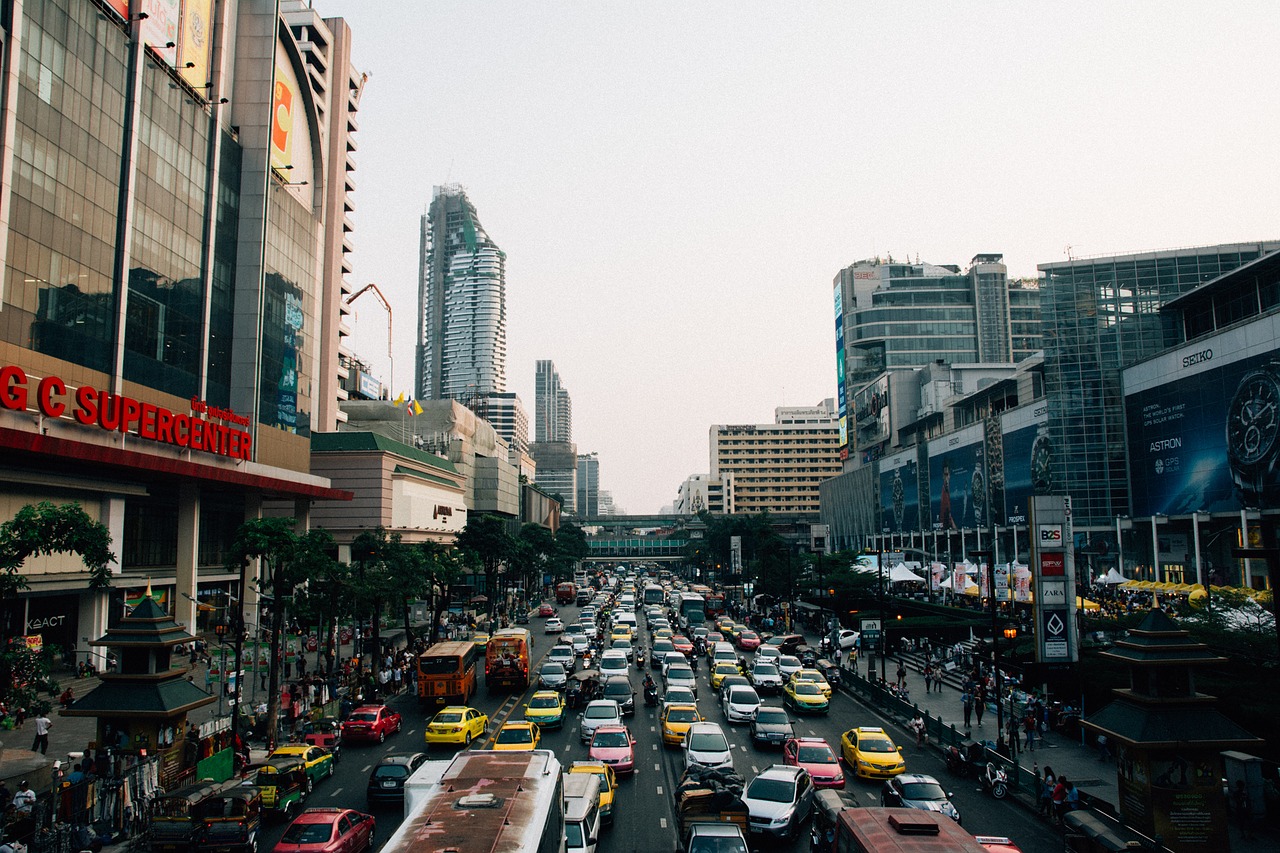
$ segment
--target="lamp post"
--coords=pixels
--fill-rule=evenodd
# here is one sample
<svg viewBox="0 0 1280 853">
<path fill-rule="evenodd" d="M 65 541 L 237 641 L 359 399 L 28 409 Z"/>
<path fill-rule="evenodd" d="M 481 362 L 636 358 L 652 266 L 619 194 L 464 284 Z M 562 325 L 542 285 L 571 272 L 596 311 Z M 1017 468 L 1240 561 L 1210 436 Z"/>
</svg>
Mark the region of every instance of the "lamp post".
<svg viewBox="0 0 1280 853">
<path fill-rule="evenodd" d="M 994 584 L 994 550 L 973 550 L 968 554 L 977 559 L 980 567 L 984 557 L 987 562 L 988 592 L 991 604 L 991 625 L 993 662 L 997 717 L 997 750 L 1004 753 L 1003 685 L 999 664 L 1000 657 L 999 646 L 999 634 L 997 630 L 998 610 Z"/>
<path fill-rule="evenodd" d="M 883 535 L 881 541 L 881 549 L 877 559 L 878 579 L 879 621 L 880 627 L 879 648 L 881 675 L 881 685 L 886 684 L 886 664 L 885 659 L 887 651 L 884 596 L 885 598 L 884 579 L 884 560 L 885 556 Z"/>
<path fill-rule="evenodd" d="M 1008 642 L 1011 649 L 1017 636 L 1018 630 L 1016 626 L 1009 625 L 1003 629 L 1003 635 Z M 1018 741 L 1015 731 L 1010 743 L 1010 755 L 1016 757 Z M 1013 696 L 1011 692 L 1009 699 L 1009 717 L 1011 722 L 1015 719 L 1014 712 Z"/>
</svg>

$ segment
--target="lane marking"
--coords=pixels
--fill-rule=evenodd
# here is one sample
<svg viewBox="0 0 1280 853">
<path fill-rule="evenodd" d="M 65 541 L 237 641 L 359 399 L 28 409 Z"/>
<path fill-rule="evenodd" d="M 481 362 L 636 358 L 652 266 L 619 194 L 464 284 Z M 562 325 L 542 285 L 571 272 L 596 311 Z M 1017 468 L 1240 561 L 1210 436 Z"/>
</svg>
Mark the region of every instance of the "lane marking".
<svg viewBox="0 0 1280 853">
<path fill-rule="evenodd" d="M 760 770 L 759 772 L 759 768 L 753 765 L 751 768 L 753 773 L 755 774 L 759 774 Z"/>
<path fill-rule="evenodd" d="M 659 796 L 663 794 L 663 790 L 662 786 L 657 786 L 656 788 L 656 792 Z"/>
<path fill-rule="evenodd" d="M 657 751 L 658 747 L 657 744 L 653 744 L 651 748 L 655 751 Z"/>
<path fill-rule="evenodd" d="M 655 771 L 660 771 L 661 769 L 661 765 L 659 764 L 655 764 L 654 767 L 655 767 Z"/>
<path fill-rule="evenodd" d="M 362 773 L 367 773 L 372 769 L 373 765 L 372 764 L 365 766 L 362 771 Z"/>
<path fill-rule="evenodd" d="M 667 828 L 667 822 L 666 818 L 660 818 L 660 826 L 663 830 Z"/>
</svg>

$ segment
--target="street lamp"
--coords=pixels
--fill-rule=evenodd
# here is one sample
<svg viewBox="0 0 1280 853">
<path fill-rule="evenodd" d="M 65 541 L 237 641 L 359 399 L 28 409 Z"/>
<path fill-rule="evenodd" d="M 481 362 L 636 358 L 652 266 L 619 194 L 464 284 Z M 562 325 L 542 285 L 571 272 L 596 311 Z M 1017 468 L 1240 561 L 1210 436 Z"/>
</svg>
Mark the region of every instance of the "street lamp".
<svg viewBox="0 0 1280 853">
<path fill-rule="evenodd" d="M 1004 753 L 1003 686 L 1000 668 L 999 635 L 997 628 L 998 610 L 994 580 L 994 550 L 972 550 L 968 554 L 977 559 L 980 567 L 984 557 L 987 563 L 988 592 L 991 604 L 991 624 L 994 678 L 995 684 L 997 719 L 997 750 Z"/>
<path fill-rule="evenodd" d="M 1017 627 L 1011 625 L 1005 627 L 1002 632 L 1011 649 L 1018 633 Z M 1018 740 L 1017 741 L 1016 731 L 1010 741 L 1010 752 L 1011 756 L 1016 756 Z M 1009 699 L 1009 716 L 1011 723 L 1015 719 L 1014 712 L 1013 696 L 1011 692 Z"/>
</svg>

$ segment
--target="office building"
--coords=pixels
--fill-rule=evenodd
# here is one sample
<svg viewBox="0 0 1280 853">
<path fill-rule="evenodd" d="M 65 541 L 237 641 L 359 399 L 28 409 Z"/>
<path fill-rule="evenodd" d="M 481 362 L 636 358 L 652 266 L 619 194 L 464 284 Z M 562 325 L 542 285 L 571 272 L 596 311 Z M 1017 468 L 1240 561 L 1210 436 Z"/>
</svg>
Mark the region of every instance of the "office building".
<svg viewBox="0 0 1280 853">
<path fill-rule="evenodd" d="M 460 185 L 435 186 L 429 211 L 421 218 L 418 337 L 416 356 L 416 396 L 420 399 L 454 399 L 470 407 L 488 395 L 506 391 L 505 255 L 487 234 L 478 220 L 476 209 Z"/>
<path fill-rule="evenodd" d="M 1039 281 L 1035 279 L 1010 279 L 1008 288 L 1009 314 L 1012 361 L 1018 364 L 1043 349 L 1043 327 L 1041 316 Z"/>
<path fill-rule="evenodd" d="M 492 424 L 498 435 L 505 440 L 514 456 L 528 455 L 529 449 L 529 429 L 528 416 L 518 395 L 513 392 L 494 392 L 478 401 L 477 414 Z"/>
<path fill-rule="evenodd" d="M 576 446 L 573 442 L 561 441 L 536 441 L 531 444 L 530 453 L 536 464 L 535 484 L 545 493 L 560 499 L 563 513 L 575 515 L 577 498 L 578 455 Z"/>
<path fill-rule="evenodd" d="M 597 453 L 579 454 L 577 458 L 576 508 L 578 515 L 587 518 L 597 517 L 600 513 L 599 466 L 599 458 Z"/>
<path fill-rule="evenodd" d="M 676 499 L 671 508 L 671 514 L 692 516 L 704 511 L 717 515 L 733 512 L 731 507 L 726 507 L 725 502 L 726 491 L 723 482 L 719 480 L 712 480 L 705 475 L 697 474 L 687 478 L 678 487 Z"/>
<path fill-rule="evenodd" d="M 839 436 L 834 400 L 829 398 L 815 407 L 792 408 L 782 407 L 775 411 L 775 423 L 759 425 L 713 425 L 710 429 L 710 480 L 724 482 L 725 503 L 736 513 L 753 514 L 765 511 L 780 513 L 817 513 L 819 509 L 819 483 L 840 473 Z M 812 408 L 822 409 L 826 416 L 815 418 Z"/>
<path fill-rule="evenodd" d="M 551 360 L 538 360 L 536 366 L 535 405 L 536 414 L 535 439 L 540 442 L 572 442 L 572 407 L 568 392 L 563 386 L 554 364 Z"/>
</svg>

